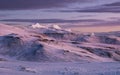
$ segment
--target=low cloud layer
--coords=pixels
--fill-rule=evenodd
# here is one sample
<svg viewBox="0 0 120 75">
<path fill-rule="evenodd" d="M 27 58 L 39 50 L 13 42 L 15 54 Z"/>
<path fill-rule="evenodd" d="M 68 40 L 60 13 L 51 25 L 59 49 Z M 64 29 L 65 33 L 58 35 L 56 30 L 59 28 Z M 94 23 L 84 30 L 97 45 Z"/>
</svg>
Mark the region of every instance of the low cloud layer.
<svg viewBox="0 0 120 75">
<path fill-rule="evenodd" d="M 5 20 L 0 20 L 3 21 L 16 22 L 30 22 L 34 23 L 38 22 L 43 23 L 73 23 L 86 22 L 103 22 L 104 20 L 90 19 L 85 19 L 75 20 L 71 20 L 57 19 L 3 19 Z"/>
</svg>

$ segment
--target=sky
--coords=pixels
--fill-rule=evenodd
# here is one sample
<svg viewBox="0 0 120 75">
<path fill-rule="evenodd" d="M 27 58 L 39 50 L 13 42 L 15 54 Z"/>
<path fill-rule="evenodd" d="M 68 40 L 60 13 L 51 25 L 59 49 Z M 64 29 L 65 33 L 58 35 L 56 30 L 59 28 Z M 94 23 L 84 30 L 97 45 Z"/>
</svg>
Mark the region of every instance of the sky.
<svg viewBox="0 0 120 75">
<path fill-rule="evenodd" d="M 120 25 L 120 0 L 0 0 L 0 22 L 20 22 L 37 23 L 35 22 L 44 23 L 57 23 L 64 24 L 85 26 L 89 25 L 90 26 L 95 26 L 93 25 L 99 26 L 104 25 L 108 26 L 115 25 Z"/>
</svg>

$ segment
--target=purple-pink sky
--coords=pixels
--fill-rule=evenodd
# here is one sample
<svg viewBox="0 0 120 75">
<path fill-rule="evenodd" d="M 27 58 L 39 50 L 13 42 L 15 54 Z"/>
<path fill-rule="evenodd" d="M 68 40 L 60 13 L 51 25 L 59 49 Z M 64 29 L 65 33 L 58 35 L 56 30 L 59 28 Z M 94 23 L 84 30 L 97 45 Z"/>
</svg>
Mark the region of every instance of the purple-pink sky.
<svg viewBox="0 0 120 75">
<path fill-rule="evenodd" d="M 33 23 L 37 22 L 42 23 L 67 23 L 73 25 L 93 25 L 120 25 L 120 0 L 0 0 L 0 18 L 1 22 L 28 22 Z"/>
</svg>

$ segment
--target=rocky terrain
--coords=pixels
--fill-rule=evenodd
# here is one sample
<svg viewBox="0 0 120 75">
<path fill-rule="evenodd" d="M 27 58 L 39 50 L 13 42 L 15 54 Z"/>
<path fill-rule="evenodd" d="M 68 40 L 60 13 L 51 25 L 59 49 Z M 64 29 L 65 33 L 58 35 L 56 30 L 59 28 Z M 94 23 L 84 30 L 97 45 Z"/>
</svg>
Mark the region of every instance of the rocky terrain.
<svg viewBox="0 0 120 75">
<path fill-rule="evenodd" d="M 22 28 L 5 25 L 0 25 L 0 54 L 3 55 L 11 57 L 19 60 L 32 61 L 49 61 L 53 62 L 60 61 L 100 61 L 104 62 L 115 61 L 120 61 L 120 46 L 119 48 L 120 42 L 120 32 L 116 32 L 100 33 L 76 33 L 68 31 L 65 30 L 56 25 L 56 29 L 54 25 L 53 29 L 52 27 L 46 27 L 34 28 L 31 26 Z"/>
<path fill-rule="evenodd" d="M 12 26 L 8 25 L 0 24 L 0 62 L 2 63 L 3 65 L 0 65 L 1 72 L 8 70 L 10 71 L 11 75 L 13 75 L 11 72 L 11 70 L 4 68 L 1 67 L 4 65 L 4 66 L 8 63 L 9 65 L 13 64 L 8 62 L 15 62 L 16 65 L 18 61 L 19 63 L 20 61 L 23 65 L 24 63 L 25 62 L 30 64 L 33 62 L 38 64 L 39 63 L 57 63 L 55 62 L 61 63 L 57 65 L 60 65 L 66 62 L 66 63 L 75 62 L 84 63 L 84 65 L 88 63 L 97 63 L 96 65 L 99 63 L 114 63 L 114 64 L 119 62 L 120 60 L 120 33 L 119 31 L 115 32 L 111 32 L 93 33 L 75 33 L 74 31 L 62 28 L 57 25 L 49 26 L 44 26 L 37 24 L 25 27 L 21 26 Z M 75 73 L 77 74 L 71 73 L 66 73 L 68 72 L 58 74 L 54 73 L 48 74 L 45 71 L 46 75 L 79 75 L 79 72 Z M 26 67 L 21 67 L 20 65 L 20 68 L 22 68 L 22 71 L 30 71 L 31 73 L 31 69 L 26 70 Z M 36 70 L 32 69 L 32 72 L 36 72 Z M 5 73 L 5 75 L 9 75 L 10 74 Z M 39 74 L 33 74 L 36 75 L 41 75 Z M 4 63 L 2 62 L 7 63 L 5 64 L 3 64 Z M 102 75 L 100 74 L 98 73 L 98 75 Z M 68 71 L 67 69 L 64 70 Z M 115 75 L 119 75 L 119 72 L 118 74 Z M 105 73 L 101 74 L 104 75 L 104 74 Z M 110 73 L 107 74 L 110 75 Z"/>
</svg>

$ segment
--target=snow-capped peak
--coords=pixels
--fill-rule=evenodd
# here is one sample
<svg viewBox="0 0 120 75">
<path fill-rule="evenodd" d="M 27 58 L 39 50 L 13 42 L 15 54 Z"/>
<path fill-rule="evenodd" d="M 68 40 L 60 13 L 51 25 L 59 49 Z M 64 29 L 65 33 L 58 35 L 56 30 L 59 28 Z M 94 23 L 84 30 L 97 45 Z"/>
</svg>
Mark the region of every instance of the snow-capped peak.
<svg viewBox="0 0 120 75">
<path fill-rule="evenodd" d="M 58 25 L 53 25 L 53 28 L 56 29 L 63 29 Z"/>
<path fill-rule="evenodd" d="M 91 36 L 94 36 L 95 34 L 96 33 L 91 33 Z"/>
<path fill-rule="evenodd" d="M 41 33 L 43 31 L 44 32 L 46 31 L 49 32 L 47 31 L 51 32 L 49 31 L 56 32 L 64 32 L 64 33 L 68 32 L 72 32 L 72 30 L 70 29 L 61 28 L 60 26 L 56 24 L 50 25 L 42 25 L 38 23 L 31 25 L 32 28 L 37 29 L 35 28 L 40 29 L 42 28 Z"/>
<path fill-rule="evenodd" d="M 32 28 L 46 28 L 46 26 L 41 25 L 38 23 L 34 24 L 33 23 Z"/>
</svg>

